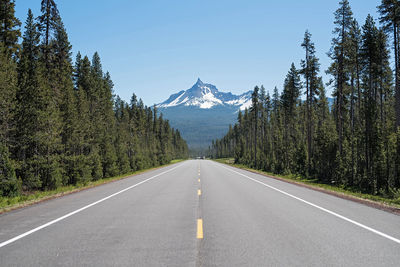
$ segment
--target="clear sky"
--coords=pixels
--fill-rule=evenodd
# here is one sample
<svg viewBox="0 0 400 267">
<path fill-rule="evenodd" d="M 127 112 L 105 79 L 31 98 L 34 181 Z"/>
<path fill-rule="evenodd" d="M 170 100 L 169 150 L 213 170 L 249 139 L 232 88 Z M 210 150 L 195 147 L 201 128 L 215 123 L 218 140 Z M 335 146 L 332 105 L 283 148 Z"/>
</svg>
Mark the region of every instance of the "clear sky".
<svg viewBox="0 0 400 267">
<path fill-rule="evenodd" d="M 215 84 L 219 90 L 240 93 L 253 89 L 255 85 L 264 85 L 270 92 L 276 86 L 281 90 L 284 78 L 292 61 L 298 66 L 304 53 L 300 45 L 306 29 L 311 32 L 321 64 L 322 74 L 331 63 L 326 54 L 329 50 L 332 36 L 333 24 L 333 13 L 338 7 L 339 0 L 200 0 L 55 0 L 69 35 L 75 57 L 77 50 L 91 58 L 95 50 L 100 53 L 104 70 L 109 70 L 115 86 L 115 93 L 128 101 L 133 92 L 148 105 L 161 102 L 171 94 L 191 87 L 199 77 L 205 82 Z M 352 10 L 360 25 L 364 24 L 366 16 L 369 12 L 377 21 L 378 17 L 376 6 L 380 4 L 380 0 L 349 0 Z M 41 0 L 16 0 L 16 14 L 24 25 L 28 8 L 32 9 L 35 16 L 39 16 Z M 323 74 L 325 83 L 328 77 Z"/>
</svg>

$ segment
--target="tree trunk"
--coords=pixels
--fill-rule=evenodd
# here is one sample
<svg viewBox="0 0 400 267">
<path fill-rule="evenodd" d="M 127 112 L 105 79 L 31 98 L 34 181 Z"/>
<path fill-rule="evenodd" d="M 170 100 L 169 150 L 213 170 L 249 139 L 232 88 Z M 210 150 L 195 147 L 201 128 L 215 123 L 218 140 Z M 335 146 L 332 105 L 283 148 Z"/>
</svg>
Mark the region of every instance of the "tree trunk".
<svg viewBox="0 0 400 267">
<path fill-rule="evenodd" d="M 351 96 L 351 104 L 350 108 L 351 116 L 351 159 L 352 163 L 351 164 L 351 178 L 349 181 L 349 185 L 352 186 L 354 181 L 354 167 L 355 163 L 354 156 L 354 77 L 352 73 L 351 82 L 351 89 L 352 87 Z"/>
<path fill-rule="evenodd" d="M 258 113 L 258 109 L 256 104 L 255 109 L 255 119 L 254 136 L 254 167 L 257 168 L 257 157 L 256 159 L 257 153 L 257 129 Z"/>
<path fill-rule="evenodd" d="M 400 94 L 399 73 L 399 64 L 398 59 L 399 61 L 398 34 L 398 26 L 396 22 L 393 23 L 394 36 L 394 40 L 395 68 L 395 100 L 396 120 L 396 130 L 400 125 Z"/>
</svg>

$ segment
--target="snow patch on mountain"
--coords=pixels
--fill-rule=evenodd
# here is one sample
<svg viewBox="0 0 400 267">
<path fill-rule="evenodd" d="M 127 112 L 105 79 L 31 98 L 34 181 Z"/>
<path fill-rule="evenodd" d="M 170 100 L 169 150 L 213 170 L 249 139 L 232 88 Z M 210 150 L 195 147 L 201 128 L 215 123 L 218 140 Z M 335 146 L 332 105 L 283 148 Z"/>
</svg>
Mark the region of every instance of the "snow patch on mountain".
<svg viewBox="0 0 400 267">
<path fill-rule="evenodd" d="M 242 111 L 246 109 L 246 108 L 248 109 L 251 107 L 252 103 L 251 95 L 251 91 L 249 91 L 237 97 L 239 98 L 229 101 L 227 101 L 226 104 L 231 105 L 239 106 Z"/>
<path fill-rule="evenodd" d="M 222 105 L 223 103 L 222 101 L 214 96 L 208 88 L 203 92 L 201 97 L 194 98 L 189 101 L 188 100 L 185 104 L 185 106 L 197 106 L 203 109 L 207 109 L 211 108 L 216 105 Z"/>
<path fill-rule="evenodd" d="M 180 95 L 169 104 L 166 106 L 174 106 L 178 104 L 180 99 L 184 94 L 183 92 L 181 95 Z"/>
</svg>

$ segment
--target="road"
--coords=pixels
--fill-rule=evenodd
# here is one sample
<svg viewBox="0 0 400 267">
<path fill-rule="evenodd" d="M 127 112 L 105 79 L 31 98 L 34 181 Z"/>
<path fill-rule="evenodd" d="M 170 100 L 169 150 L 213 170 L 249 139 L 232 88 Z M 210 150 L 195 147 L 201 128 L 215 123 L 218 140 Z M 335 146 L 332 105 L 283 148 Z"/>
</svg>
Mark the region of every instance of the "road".
<svg viewBox="0 0 400 267">
<path fill-rule="evenodd" d="M 0 266 L 400 266 L 400 216 L 336 197 L 207 160 L 190 160 L 62 197 L 0 215 Z"/>
</svg>

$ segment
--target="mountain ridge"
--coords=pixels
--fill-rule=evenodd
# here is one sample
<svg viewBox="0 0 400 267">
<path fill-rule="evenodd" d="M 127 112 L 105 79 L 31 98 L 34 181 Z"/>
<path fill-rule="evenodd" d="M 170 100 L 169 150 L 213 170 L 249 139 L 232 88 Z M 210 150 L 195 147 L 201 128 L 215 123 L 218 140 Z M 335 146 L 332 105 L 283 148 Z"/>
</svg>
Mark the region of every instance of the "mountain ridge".
<svg viewBox="0 0 400 267">
<path fill-rule="evenodd" d="M 207 83 L 203 83 L 199 77 L 197 81 L 190 89 L 182 90 L 177 93 L 171 95 L 168 99 L 161 103 L 156 106 L 159 108 L 167 108 L 179 106 L 196 106 L 202 109 L 208 109 L 213 108 L 217 106 L 228 106 L 235 107 L 241 110 L 251 107 L 251 95 L 252 91 L 248 91 L 240 95 L 236 95 L 229 92 L 220 92 L 215 85 Z"/>
</svg>

